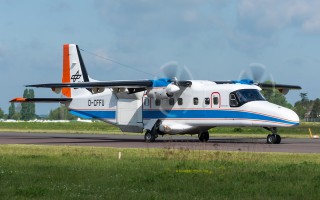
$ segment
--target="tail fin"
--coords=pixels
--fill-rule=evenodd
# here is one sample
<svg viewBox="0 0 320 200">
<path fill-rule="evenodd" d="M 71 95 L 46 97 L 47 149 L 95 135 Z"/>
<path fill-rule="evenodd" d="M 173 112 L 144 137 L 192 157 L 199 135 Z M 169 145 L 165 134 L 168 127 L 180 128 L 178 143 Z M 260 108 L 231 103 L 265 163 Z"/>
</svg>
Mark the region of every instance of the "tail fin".
<svg viewBox="0 0 320 200">
<path fill-rule="evenodd" d="M 81 55 L 79 49 L 78 45 L 72 44 L 64 44 L 63 49 L 63 64 L 62 79 L 62 83 L 68 83 L 85 82 L 89 82 L 90 80 Z M 67 97 L 78 96 L 83 94 L 87 94 L 89 91 L 85 89 L 62 88 L 62 94 Z"/>
</svg>

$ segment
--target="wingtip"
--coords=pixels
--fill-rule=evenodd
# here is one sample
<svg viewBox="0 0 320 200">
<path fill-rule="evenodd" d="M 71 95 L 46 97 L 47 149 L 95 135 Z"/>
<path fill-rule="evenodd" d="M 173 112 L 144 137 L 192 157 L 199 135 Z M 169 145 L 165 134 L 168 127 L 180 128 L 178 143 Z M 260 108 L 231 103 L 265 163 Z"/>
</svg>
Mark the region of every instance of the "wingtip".
<svg viewBox="0 0 320 200">
<path fill-rule="evenodd" d="M 9 102 L 13 103 L 20 102 L 26 102 L 26 98 L 18 97 L 19 98 L 15 98 L 9 101 Z"/>
</svg>

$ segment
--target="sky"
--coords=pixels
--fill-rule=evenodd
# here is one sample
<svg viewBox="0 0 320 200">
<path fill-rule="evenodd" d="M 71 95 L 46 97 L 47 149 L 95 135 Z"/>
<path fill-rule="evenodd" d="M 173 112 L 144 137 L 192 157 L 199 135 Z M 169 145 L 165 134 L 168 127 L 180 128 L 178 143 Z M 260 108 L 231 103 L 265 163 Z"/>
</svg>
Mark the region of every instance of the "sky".
<svg viewBox="0 0 320 200">
<path fill-rule="evenodd" d="M 242 72 L 256 66 L 263 67 L 261 79 L 271 79 L 278 83 L 300 85 L 303 89 L 299 91 L 290 91 L 286 99 L 293 104 L 300 99 L 300 92 L 308 94 L 309 99 L 319 98 L 320 52 L 320 1 L 314 0 L 163 0 L 94 0 L 90 1 L 68 0 L 0 0 L 0 89 L 1 93 L 0 108 L 8 114 L 9 100 L 22 95 L 26 84 L 61 82 L 62 60 L 62 46 L 66 43 L 78 44 L 82 50 L 82 55 L 90 77 L 102 81 L 118 80 L 151 79 L 164 76 L 161 72 L 161 67 L 173 61 L 182 69 L 187 69 L 190 79 L 213 80 L 233 80 L 241 78 Z M 59 104 L 36 104 L 37 114 L 48 114 L 51 109 L 57 108 Z M 61 97 L 48 89 L 35 89 L 35 97 Z M 110 61 L 112 59 L 123 65 Z"/>
</svg>

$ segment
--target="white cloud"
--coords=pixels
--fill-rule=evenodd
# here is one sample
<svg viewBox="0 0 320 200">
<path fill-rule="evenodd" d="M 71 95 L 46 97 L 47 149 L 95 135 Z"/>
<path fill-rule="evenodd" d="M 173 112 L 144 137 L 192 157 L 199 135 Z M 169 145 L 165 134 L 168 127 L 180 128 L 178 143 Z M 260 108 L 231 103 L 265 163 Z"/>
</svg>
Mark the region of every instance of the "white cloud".
<svg viewBox="0 0 320 200">
<path fill-rule="evenodd" d="M 320 15 L 318 16 L 316 16 L 307 20 L 303 23 L 302 28 L 303 32 L 313 34 L 320 34 Z"/>
<path fill-rule="evenodd" d="M 239 14 L 238 23 L 238 27 L 251 33 L 264 35 L 269 36 L 282 29 L 290 27 L 296 27 L 298 31 L 302 31 L 305 33 L 311 33 L 318 32 L 320 28 L 320 12 L 319 14 L 320 1 L 314 0 L 280 0 L 242 0 L 238 6 L 238 16 Z"/>
<path fill-rule="evenodd" d="M 224 0 L 220 0 L 215 2 L 211 2 L 206 0 L 169 0 L 165 1 L 147 0 L 138 0 L 134 1 L 128 0 L 122 1 L 96 1 L 96 7 L 104 22 L 109 26 L 113 27 L 120 36 L 143 37 L 151 38 L 161 36 L 166 36 L 166 38 L 174 39 L 183 37 L 186 35 L 191 35 L 201 33 L 206 30 L 212 28 L 215 9 L 223 7 L 226 3 Z"/>
</svg>

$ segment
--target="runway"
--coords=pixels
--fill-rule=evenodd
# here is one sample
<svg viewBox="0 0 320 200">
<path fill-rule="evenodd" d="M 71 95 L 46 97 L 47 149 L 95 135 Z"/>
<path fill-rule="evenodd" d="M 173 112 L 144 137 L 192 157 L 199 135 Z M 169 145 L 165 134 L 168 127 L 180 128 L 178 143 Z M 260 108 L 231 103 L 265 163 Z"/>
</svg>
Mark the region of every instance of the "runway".
<svg viewBox="0 0 320 200">
<path fill-rule="evenodd" d="M 145 143 L 143 139 L 143 134 L 139 135 L 111 134 L 100 135 L 82 134 L 64 134 L 42 133 L 18 133 L 0 132 L 0 144 L 24 144 L 47 145 L 61 145 L 84 146 L 114 147 L 119 148 L 170 148 L 196 150 L 210 150 L 233 151 L 258 152 L 276 152 L 299 153 L 320 153 L 320 139 L 296 139 L 282 138 L 281 144 L 266 144 L 266 138 L 222 138 L 214 137 L 214 135 L 210 135 L 210 140 L 206 143 L 199 142 L 197 137 L 185 136 L 164 136 L 166 137 L 159 136 L 154 143 Z"/>
</svg>

